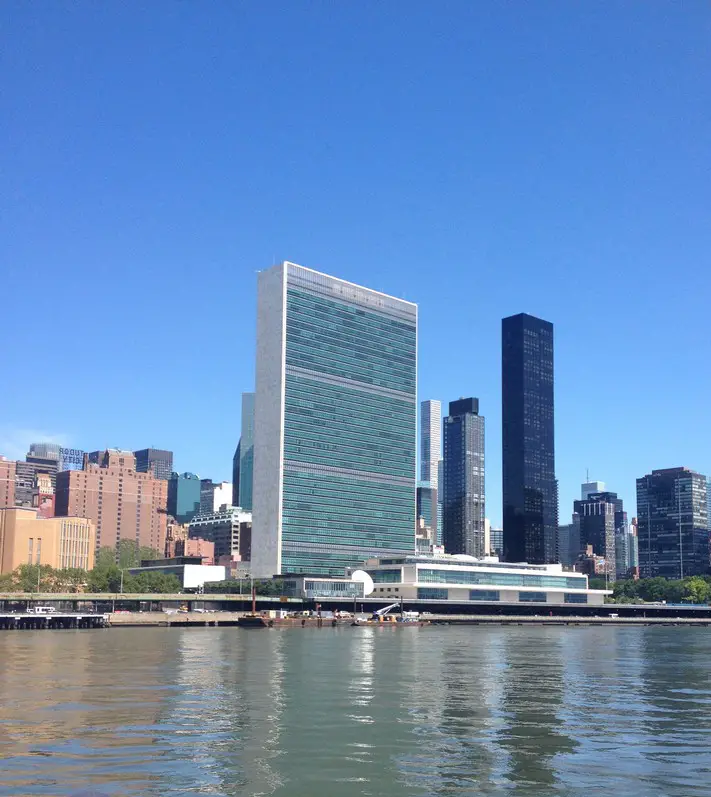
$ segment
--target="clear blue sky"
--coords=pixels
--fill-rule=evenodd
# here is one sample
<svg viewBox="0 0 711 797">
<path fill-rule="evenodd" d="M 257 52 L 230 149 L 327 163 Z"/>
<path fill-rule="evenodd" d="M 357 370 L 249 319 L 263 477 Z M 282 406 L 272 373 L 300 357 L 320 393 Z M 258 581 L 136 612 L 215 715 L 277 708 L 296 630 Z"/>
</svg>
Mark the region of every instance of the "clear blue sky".
<svg viewBox="0 0 711 797">
<path fill-rule="evenodd" d="M 228 479 L 239 427 L 240 392 L 253 388 L 256 272 L 284 258 L 420 303 L 420 397 L 444 400 L 476 394 L 487 419 L 487 514 L 500 521 L 500 318 L 523 310 L 555 322 L 557 469 L 561 486 L 561 519 L 566 519 L 587 468 L 634 507 L 634 479 L 653 468 L 685 465 L 711 473 L 709 304 L 711 296 L 711 7 L 705 2 L 339 2 L 17 2 L 0 4 L 3 87 L 0 141 L 2 313 L 0 451 L 15 456 L 33 438 L 52 437 L 79 448 L 159 446 L 175 449 L 177 469 Z"/>
</svg>

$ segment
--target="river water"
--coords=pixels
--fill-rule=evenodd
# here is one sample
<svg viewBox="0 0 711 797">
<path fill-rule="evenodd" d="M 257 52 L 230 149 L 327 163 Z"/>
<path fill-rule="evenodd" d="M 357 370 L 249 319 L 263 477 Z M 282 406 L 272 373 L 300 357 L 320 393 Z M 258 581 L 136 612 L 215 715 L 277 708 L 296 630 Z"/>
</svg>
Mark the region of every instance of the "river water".
<svg viewBox="0 0 711 797">
<path fill-rule="evenodd" d="M 197 795 L 273 795 L 295 797 L 329 797 L 419 795 L 666 795 L 711 795 L 711 628 L 525 627 L 432 627 L 421 628 L 153 629 L 0 632 L 0 795 L 72 795 L 85 790 L 125 797 Z"/>
</svg>

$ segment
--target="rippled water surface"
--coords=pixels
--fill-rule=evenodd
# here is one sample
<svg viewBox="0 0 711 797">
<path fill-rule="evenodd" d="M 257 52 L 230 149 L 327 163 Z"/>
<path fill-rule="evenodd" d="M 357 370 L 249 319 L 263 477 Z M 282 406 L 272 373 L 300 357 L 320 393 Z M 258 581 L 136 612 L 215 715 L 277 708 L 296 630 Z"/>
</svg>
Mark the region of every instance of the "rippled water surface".
<svg viewBox="0 0 711 797">
<path fill-rule="evenodd" d="M 328 797 L 418 795 L 711 795 L 711 629 L 698 628 L 473 627 L 329 628 L 315 629 L 119 629 L 88 631 L 0 632 L 0 795 L 70 795 L 89 788 L 106 795 L 288 795 L 292 797 Z"/>
</svg>

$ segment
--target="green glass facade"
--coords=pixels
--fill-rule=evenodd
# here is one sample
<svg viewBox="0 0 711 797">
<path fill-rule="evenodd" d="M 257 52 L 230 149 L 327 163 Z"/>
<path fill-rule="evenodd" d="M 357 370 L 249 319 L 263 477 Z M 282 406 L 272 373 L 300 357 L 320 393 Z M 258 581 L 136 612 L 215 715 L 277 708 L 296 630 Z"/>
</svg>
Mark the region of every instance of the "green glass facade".
<svg viewBox="0 0 711 797">
<path fill-rule="evenodd" d="M 414 550 L 416 442 L 416 306 L 387 297 L 378 303 L 379 294 L 352 285 L 336 299 L 334 285 L 350 285 L 290 266 L 287 279 L 281 539 L 281 572 L 342 575 L 346 567 L 360 566 L 365 558 L 393 553 L 410 553 Z"/>
<path fill-rule="evenodd" d="M 422 568 L 418 568 L 418 582 L 425 583 L 474 584 L 505 586 L 537 587 L 571 589 L 587 589 L 587 581 L 585 576 L 543 575 L 492 572 L 491 574 L 484 572 L 460 571 Z"/>
</svg>

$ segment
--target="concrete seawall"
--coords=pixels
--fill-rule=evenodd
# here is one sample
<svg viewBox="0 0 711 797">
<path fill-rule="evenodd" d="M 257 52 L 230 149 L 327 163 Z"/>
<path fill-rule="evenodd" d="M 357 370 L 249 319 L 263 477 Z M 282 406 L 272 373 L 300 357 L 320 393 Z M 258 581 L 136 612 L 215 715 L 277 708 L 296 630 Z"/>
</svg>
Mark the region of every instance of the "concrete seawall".
<svg viewBox="0 0 711 797">
<path fill-rule="evenodd" d="M 711 627 L 711 619 L 705 618 L 574 617 L 497 615 L 429 615 L 415 622 L 405 623 L 381 622 L 361 622 L 362 627 L 409 627 L 421 625 L 490 625 L 578 626 L 607 625 L 628 626 L 675 625 Z M 108 615 L 108 626 L 113 627 L 215 627 L 236 626 L 243 612 L 190 613 L 136 612 L 132 613 L 116 613 Z M 273 619 L 273 626 L 278 628 L 289 627 L 318 627 L 319 623 L 316 617 L 297 618 Z M 353 620 L 347 619 L 322 618 L 321 627 L 352 626 Z"/>
</svg>

